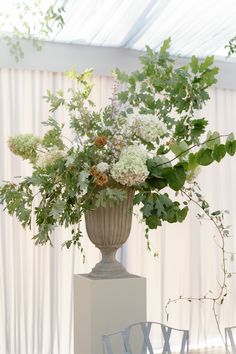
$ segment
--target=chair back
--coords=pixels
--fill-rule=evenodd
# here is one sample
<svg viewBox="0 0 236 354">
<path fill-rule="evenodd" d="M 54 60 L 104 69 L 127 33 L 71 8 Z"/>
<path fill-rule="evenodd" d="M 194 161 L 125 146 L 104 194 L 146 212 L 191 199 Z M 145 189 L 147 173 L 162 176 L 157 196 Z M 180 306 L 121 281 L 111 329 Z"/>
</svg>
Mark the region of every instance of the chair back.
<svg viewBox="0 0 236 354">
<path fill-rule="evenodd" d="M 141 322 L 139 323 L 133 324 L 125 329 L 126 335 L 126 344 L 129 354 L 155 354 L 159 353 L 164 354 L 168 354 L 177 353 L 182 354 L 189 353 L 189 330 L 182 330 L 170 327 L 166 325 L 156 322 Z"/>
<path fill-rule="evenodd" d="M 127 336 L 125 330 L 123 331 L 121 331 L 105 335 L 102 336 L 103 349 L 103 353 L 106 354 L 133 354 L 129 352 L 128 351 Z"/>
<path fill-rule="evenodd" d="M 141 323 L 136 323 L 129 326 L 122 331 L 102 336 L 104 354 L 158 354 L 156 353 L 167 354 L 177 353 L 182 354 L 189 354 L 189 331 L 173 328 L 157 322 L 139 322 Z"/>
<path fill-rule="evenodd" d="M 236 354 L 236 343 L 235 345 L 236 337 L 236 326 L 231 326 L 233 327 L 226 327 L 225 330 L 225 338 L 226 352 L 227 354 L 229 353 Z"/>
</svg>

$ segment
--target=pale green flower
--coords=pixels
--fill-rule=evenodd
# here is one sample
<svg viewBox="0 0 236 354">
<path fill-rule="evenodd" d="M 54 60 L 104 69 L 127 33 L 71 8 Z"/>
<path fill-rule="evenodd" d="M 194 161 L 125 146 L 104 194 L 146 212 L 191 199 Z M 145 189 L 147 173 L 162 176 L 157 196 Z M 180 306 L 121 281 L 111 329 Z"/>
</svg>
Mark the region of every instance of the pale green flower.
<svg viewBox="0 0 236 354">
<path fill-rule="evenodd" d="M 34 163 L 36 159 L 37 155 L 37 148 L 41 141 L 42 140 L 38 137 L 31 134 L 21 134 L 23 135 L 19 135 L 12 137 L 10 137 L 8 141 L 8 145 L 12 153 L 16 155 L 20 156 L 24 159 L 28 159 L 31 163 Z"/>
<path fill-rule="evenodd" d="M 145 181 L 149 173 L 146 164 L 146 160 L 147 158 L 143 150 L 138 146 L 133 146 L 123 149 L 118 162 L 114 164 L 111 170 L 111 175 L 114 180 L 123 185 L 131 186 L 140 184 Z"/>
<path fill-rule="evenodd" d="M 146 162 L 149 153 L 144 145 L 140 144 L 135 144 L 137 145 L 130 145 L 122 150 L 120 156 L 120 158 L 127 157 L 127 156 L 136 157 L 140 159 L 144 162 Z"/>
</svg>

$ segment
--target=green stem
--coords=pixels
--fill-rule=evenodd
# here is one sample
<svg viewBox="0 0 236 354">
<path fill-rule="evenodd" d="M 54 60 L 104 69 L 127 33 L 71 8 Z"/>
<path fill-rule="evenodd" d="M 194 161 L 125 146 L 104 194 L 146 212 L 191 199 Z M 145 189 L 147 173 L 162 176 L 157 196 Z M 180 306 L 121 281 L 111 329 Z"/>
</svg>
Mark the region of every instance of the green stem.
<svg viewBox="0 0 236 354">
<path fill-rule="evenodd" d="M 177 159 L 181 156 L 187 152 L 191 150 L 195 147 L 201 146 L 208 142 L 213 141 L 222 137 L 228 137 L 229 135 L 230 134 L 226 134 L 224 135 L 219 135 L 218 137 L 206 140 L 204 142 L 197 144 L 195 144 L 190 147 L 184 151 L 177 155 L 172 159 L 166 162 L 160 164 L 155 167 L 159 167 L 170 163 Z"/>
</svg>

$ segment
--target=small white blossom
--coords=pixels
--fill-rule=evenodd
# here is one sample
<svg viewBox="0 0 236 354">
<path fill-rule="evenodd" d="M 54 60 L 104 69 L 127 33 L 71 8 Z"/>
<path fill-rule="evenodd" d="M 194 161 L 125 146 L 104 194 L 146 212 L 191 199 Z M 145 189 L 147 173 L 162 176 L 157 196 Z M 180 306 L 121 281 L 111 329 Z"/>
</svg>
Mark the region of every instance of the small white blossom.
<svg viewBox="0 0 236 354">
<path fill-rule="evenodd" d="M 100 162 L 96 167 L 98 171 L 102 173 L 106 172 L 109 168 L 109 167 L 108 163 L 104 162 Z"/>
</svg>

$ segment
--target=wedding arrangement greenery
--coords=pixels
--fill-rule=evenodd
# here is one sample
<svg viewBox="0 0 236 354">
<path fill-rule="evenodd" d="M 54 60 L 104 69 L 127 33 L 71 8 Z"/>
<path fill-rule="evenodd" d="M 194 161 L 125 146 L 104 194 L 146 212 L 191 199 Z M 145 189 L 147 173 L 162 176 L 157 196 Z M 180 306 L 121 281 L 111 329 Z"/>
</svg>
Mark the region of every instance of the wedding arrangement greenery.
<svg viewBox="0 0 236 354">
<path fill-rule="evenodd" d="M 114 73 L 115 81 L 110 104 L 101 110 L 97 110 L 93 101 L 89 98 L 92 88 L 91 79 L 92 69 L 79 74 L 73 70 L 66 75 L 76 84 L 66 92 L 48 92 L 45 98 L 50 104 L 50 116 L 43 124 L 49 128 L 43 137 L 26 134 L 10 137 L 8 143 L 12 152 L 29 161 L 32 166 L 32 174 L 12 182 L 5 182 L 0 188 L 0 203 L 4 205 L 10 215 L 15 215 L 24 227 L 31 227 L 32 222 L 36 224 L 38 229 L 33 238 L 36 244 L 45 244 L 51 241 L 51 234 L 57 226 L 71 227 L 72 237 L 65 243 L 68 248 L 73 243 L 81 248 L 80 220 L 87 211 L 101 206 L 112 205 L 126 198 L 126 188 L 133 188 L 135 192 L 134 203 L 139 205 L 143 220 L 148 228 L 154 229 L 166 222 L 170 223 L 183 222 L 188 213 L 189 197 L 184 198 L 189 191 L 194 192 L 194 182 L 200 168 L 222 160 L 226 154 L 234 156 L 236 149 L 236 141 L 233 133 L 223 136 L 218 132 L 207 131 L 208 120 L 204 117 L 196 118 L 196 111 L 200 110 L 209 98 L 208 88 L 216 83 L 217 68 L 213 66 L 213 57 L 207 57 L 200 63 L 194 55 L 188 65 L 179 66 L 169 54 L 170 38 L 163 43 L 158 54 L 148 47 L 145 53 L 140 59 L 142 66 L 140 70 L 127 74 L 117 69 Z M 64 125 L 57 122 L 53 114 L 62 107 L 68 111 L 71 136 L 65 138 L 63 133 Z M 203 210 L 208 210 L 209 206 L 200 198 L 199 204 Z M 201 195 L 195 190 L 196 195 Z"/>
<path fill-rule="evenodd" d="M 53 31 L 53 27 L 59 30 L 63 28 L 64 24 L 64 20 L 63 15 L 65 11 L 63 6 L 48 6 L 44 8 L 41 0 L 35 0 L 30 2 L 20 1 L 14 3 L 10 13 L 0 13 L 0 31 L 1 29 L 0 37 L 7 45 L 11 54 L 17 62 L 24 57 L 24 52 L 22 46 L 22 40 L 26 40 L 31 42 L 34 48 L 38 51 L 42 49 L 44 41 L 46 40 Z M 32 22 L 32 18 L 35 20 Z"/>
<path fill-rule="evenodd" d="M 229 56 L 233 55 L 236 51 L 236 36 L 234 36 L 234 37 L 230 39 L 226 45 L 223 47 L 228 50 L 228 56 Z"/>
</svg>

